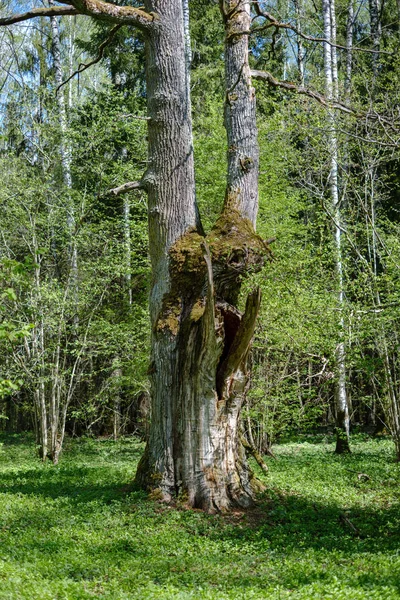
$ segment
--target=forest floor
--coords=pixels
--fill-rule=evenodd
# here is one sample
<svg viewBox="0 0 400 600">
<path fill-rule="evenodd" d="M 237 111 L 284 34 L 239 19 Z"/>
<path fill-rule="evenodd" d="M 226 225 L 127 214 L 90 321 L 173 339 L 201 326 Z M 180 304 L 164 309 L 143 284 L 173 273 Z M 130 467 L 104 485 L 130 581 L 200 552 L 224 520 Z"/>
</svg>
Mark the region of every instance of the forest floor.
<svg viewBox="0 0 400 600">
<path fill-rule="evenodd" d="M 41 465 L 34 456 L 32 437 L 0 435 L 0 599 L 14 600 L 99 599 L 145 599 L 178 600 L 187 598 L 225 600 L 254 599 L 351 600 L 359 599 L 394 600 L 400 597 L 400 465 L 394 462 L 391 440 L 385 439 L 374 440 L 359 436 L 353 440 L 353 454 L 345 457 L 334 456 L 332 438 L 303 437 L 273 447 L 278 460 L 269 460 L 270 472 L 266 478 L 267 490 L 257 509 L 246 514 L 239 512 L 226 516 L 208 515 L 181 507 L 171 508 L 147 499 L 143 493 L 133 490 L 130 483 L 143 446 L 130 437 L 115 443 L 110 440 L 69 440 L 59 466 Z"/>
</svg>

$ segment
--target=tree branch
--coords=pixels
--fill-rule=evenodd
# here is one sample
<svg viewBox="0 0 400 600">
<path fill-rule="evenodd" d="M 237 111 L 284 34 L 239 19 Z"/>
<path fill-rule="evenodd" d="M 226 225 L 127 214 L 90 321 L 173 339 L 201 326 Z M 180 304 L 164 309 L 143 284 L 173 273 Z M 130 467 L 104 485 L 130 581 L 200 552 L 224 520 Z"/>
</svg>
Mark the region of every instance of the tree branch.
<svg viewBox="0 0 400 600">
<path fill-rule="evenodd" d="M 269 23 L 253 29 L 250 33 L 259 33 L 271 27 L 278 29 L 285 29 L 290 30 L 300 37 L 308 41 L 327 44 L 336 48 L 348 51 L 349 49 L 345 46 L 332 43 L 329 39 L 307 35 L 303 33 L 297 28 L 289 23 L 280 22 L 271 14 L 261 9 L 257 1 L 253 3 L 258 17 L 262 17 L 269 21 Z M 393 55 L 393 52 L 356 47 L 352 47 L 352 51 L 357 51 L 367 53 Z"/>
<path fill-rule="evenodd" d="M 132 25 L 142 30 L 149 30 L 159 18 L 155 13 L 148 13 L 142 9 L 129 6 L 118 6 L 102 0 L 60 0 L 60 4 L 65 4 L 65 6 L 56 6 L 48 8 L 38 8 L 22 13 L 0 18 L 0 26 L 5 26 L 42 16 L 50 17 L 55 16 L 73 15 L 82 14 L 107 22 L 124 25 Z"/>
<path fill-rule="evenodd" d="M 248 441 L 244 435 L 241 435 L 240 438 L 242 444 L 246 451 L 253 456 L 256 461 L 262 470 L 265 474 L 269 471 L 268 467 L 264 461 L 261 455 L 253 445 Z"/>
<path fill-rule="evenodd" d="M 337 100 L 329 100 L 322 94 L 318 92 L 291 82 L 277 80 L 271 73 L 264 71 L 253 70 L 250 75 L 255 79 L 266 81 L 270 86 L 284 89 L 301 95 L 305 95 L 315 100 L 328 109 L 335 109 L 350 115 L 358 119 L 364 119 L 377 122 L 384 130 L 387 134 L 384 124 L 390 127 L 394 132 L 399 133 L 395 125 L 394 121 L 374 111 L 364 112 L 358 112 L 353 108 Z"/>
<path fill-rule="evenodd" d="M 0 26 L 5 26 L 10 25 L 35 18 L 43 16 L 48 17 L 70 15 L 74 15 L 78 14 L 77 9 L 72 6 L 55 6 L 57 7 L 45 8 L 39 8 L 33 9 L 24 13 L 12 15 L 7 17 L 0 17 Z"/>
<path fill-rule="evenodd" d="M 301 95 L 305 95 L 315 100 L 325 107 L 328 108 L 332 108 L 360 118 L 365 116 L 365 114 L 359 113 L 352 108 L 338 101 L 330 101 L 324 96 L 318 92 L 291 82 L 277 80 L 272 74 L 266 71 L 261 71 L 255 70 L 251 72 L 251 76 L 255 79 L 266 81 L 271 87 L 278 87 Z"/>
<path fill-rule="evenodd" d="M 107 195 L 109 195 L 117 197 L 124 194 L 134 190 L 143 189 L 143 184 L 139 181 L 131 181 L 133 182 L 128 182 L 118 187 L 111 189 L 107 191 Z"/>
<path fill-rule="evenodd" d="M 93 60 L 88 63 L 81 63 L 76 71 L 73 73 L 64 81 L 56 88 L 56 93 L 73 78 L 77 75 L 83 72 L 91 66 L 98 63 L 103 57 L 105 48 L 111 44 L 117 31 L 124 25 L 118 24 L 111 29 L 109 37 L 104 41 L 100 44 L 98 54 Z"/>
<path fill-rule="evenodd" d="M 154 13 L 148 13 L 142 9 L 129 6 L 120 6 L 101 0 L 71 0 L 71 4 L 75 7 L 80 14 L 84 14 L 107 22 L 124 24 L 129 25 L 133 25 L 143 30 L 148 30 L 158 19 L 158 15 Z"/>
</svg>

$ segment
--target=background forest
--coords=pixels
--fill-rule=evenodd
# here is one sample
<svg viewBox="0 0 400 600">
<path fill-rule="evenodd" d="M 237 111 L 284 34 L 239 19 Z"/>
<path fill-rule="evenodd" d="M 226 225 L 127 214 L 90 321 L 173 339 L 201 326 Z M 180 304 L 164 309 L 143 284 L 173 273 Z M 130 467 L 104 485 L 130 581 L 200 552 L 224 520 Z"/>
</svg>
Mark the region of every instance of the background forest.
<svg viewBox="0 0 400 600">
<path fill-rule="evenodd" d="M 127 26 L 102 24 L 84 16 L 43 17 L 0 28 L 0 458 L 0 600 L 110 599 L 299 600 L 396 600 L 400 593 L 399 527 L 400 437 L 399 315 L 400 221 L 400 97 L 400 0 L 275 0 L 253 3 L 250 41 L 252 77 L 256 88 L 260 157 L 260 204 L 257 231 L 273 250 L 272 259 L 243 283 L 241 304 L 257 284 L 264 296 L 249 359 L 252 374 L 242 418 L 241 441 L 251 455 L 251 468 L 266 487 L 253 508 L 211 515 L 188 506 L 188 498 L 179 493 L 170 506 L 134 487 L 133 477 L 147 439 L 150 419 L 150 322 L 148 311 L 150 272 L 146 194 L 136 185 L 147 165 L 147 118 L 143 36 Z M 208 232 L 222 209 L 226 183 L 227 146 L 224 125 L 224 24 L 216 0 L 190 0 L 191 83 L 198 204 Z M 9 15 L 35 8 L 53 6 L 53 0 L 1 1 L 0 26 Z"/>
<path fill-rule="evenodd" d="M 257 81 L 258 122 L 261 153 L 259 234 L 273 244 L 274 259 L 252 278 L 262 287 L 263 304 L 251 357 L 253 372 L 244 421 L 250 443 L 265 453 L 283 432 L 333 429 L 343 397 L 353 429 L 390 432 L 400 457 L 399 302 L 399 169 L 398 165 L 399 7 L 393 2 L 327 2 L 321 7 L 305 0 L 260 5 L 251 38 L 252 66 L 256 80 L 259 70 L 268 69 L 270 82 Z M 99 25 L 86 18 L 67 17 L 61 20 L 44 18 L 1 30 L 0 207 L 1 309 L 0 336 L 1 426 L 5 431 L 47 430 L 49 455 L 57 463 L 65 432 L 71 435 L 114 435 L 134 432 L 144 437 L 149 416 L 148 375 L 149 322 L 147 313 L 148 277 L 146 198 L 140 190 L 128 191 L 120 185 L 140 178 L 146 163 L 146 113 L 142 39 L 124 27 Z M 217 2 L 191 1 L 192 89 L 198 200 L 206 226 L 214 221 L 224 198 L 226 146 L 223 124 L 223 27 Z M 3 9 L 19 8 L 15 1 Z"/>
</svg>

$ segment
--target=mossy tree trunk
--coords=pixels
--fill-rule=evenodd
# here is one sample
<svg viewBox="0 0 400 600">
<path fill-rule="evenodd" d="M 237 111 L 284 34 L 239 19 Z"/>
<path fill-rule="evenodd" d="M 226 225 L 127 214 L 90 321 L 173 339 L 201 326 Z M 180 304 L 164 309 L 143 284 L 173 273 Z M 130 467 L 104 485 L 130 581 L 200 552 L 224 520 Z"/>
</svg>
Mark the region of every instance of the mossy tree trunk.
<svg viewBox="0 0 400 600">
<path fill-rule="evenodd" d="M 232 505 L 246 506 L 250 505 L 259 486 L 248 467 L 240 430 L 240 413 L 248 385 L 247 358 L 260 303 L 259 289 L 249 295 L 243 315 L 236 306 L 242 277 L 250 268 L 259 268 L 269 251 L 254 229 L 258 203 L 258 154 L 254 91 L 251 84 L 248 57 L 249 3 L 235 1 L 221 4 L 226 30 L 226 98 L 225 119 L 228 138 L 228 172 L 226 196 L 222 213 L 209 235 L 205 236 L 197 216 L 192 175 L 192 142 L 188 125 L 183 136 L 181 123 L 176 134 L 186 145 L 175 161 L 168 160 L 169 174 L 165 174 L 165 154 L 161 158 L 159 175 L 152 169 L 145 179 L 148 183 L 152 262 L 154 277 L 151 298 L 151 311 L 153 330 L 153 347 L 151 367 L 152 389 L 152 418 L 149 442 L 137 473 L 137 481 L 167 501 L 179 494 L 189 505 L 211 511 L 229 509 Z M 175 76 L 168 84 L 169 89 L 175 88 L 174 97 L 185 114 L 185 75 L 181 68 L 184 63 L 184 30 L 176 33 L 171 61 L 176 59 L 181 80 Z M 160 119 L 155 129 L 150 100 L 150 139 L 159 150 Z M 175 186 L 177 191 L 170 189 L 161 201 L 159 180 Z M 148 82 L 150 91 L 155 81 L 163 81 L 166 74 L 160 73 Z M 164 119 L 171 140 L 171 113 L 170 109 Z M 173 22 L 176 26 L 184 21 L 178 15 L 178 2 Z M 184 190 L 179 191 L 179 185 L 183 180 Z M 185 115 L 188 123 L 191 117 L 188 111 Z M 168 156 L 174 156 L 172 147 Z M 171 27 L 166 28 L 171 37 Z"/>
</svg>

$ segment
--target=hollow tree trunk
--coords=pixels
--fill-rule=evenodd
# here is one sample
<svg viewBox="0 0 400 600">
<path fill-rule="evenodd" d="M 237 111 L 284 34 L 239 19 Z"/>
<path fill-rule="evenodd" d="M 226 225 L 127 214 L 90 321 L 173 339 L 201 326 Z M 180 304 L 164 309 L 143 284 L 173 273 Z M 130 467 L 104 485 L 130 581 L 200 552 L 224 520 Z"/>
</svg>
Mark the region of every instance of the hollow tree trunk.
<svg viewBox="0 0 400 600">
<path fill-rule="evenodd" d="M 265 244 L 255 233 L 253 225 L 257 211 L 258 149 L 256 139 L 254 91 L 251 86 L 247 53 L 247 34 L 250 22 L 249 3 L 245 1 L 225 2 L 223 10 L 227 33 L 226 56 L 226 123 L 229 143 L 227 191 L 223 210 L 211 233 L 205 237 L 198 215 L 195 199 L 190 107 L 187 89 L 184 24 L 181 0 L 155 0 L 146 2 L 146 10 L 157 12 L 160 17 L 158 26 L 147 43 L 147 69 L 150 166 L 143 180 L 149 194 L 149 233 L 153 277 L 150 304 L 152 328 L 152 360 L 150 369 L 152 388 L 152 417 L 148 443 L 135 479 L 143 487 L 154 490 L 166 502 L 178 495 L 190 505 L 210 511 L 227 509 L 233 505 L 247 506 L 252 502 L 257 485 L 247 465 L 245 453 L 240 437 L 239 417 L 247 384 L 246 358 L 261 300 L 258 290 L 249 295 L 244 315 L 235 307 L 240 287 L 240 278 L 249 267 L 261 265 L 267 250 Z"/>
</svg>

